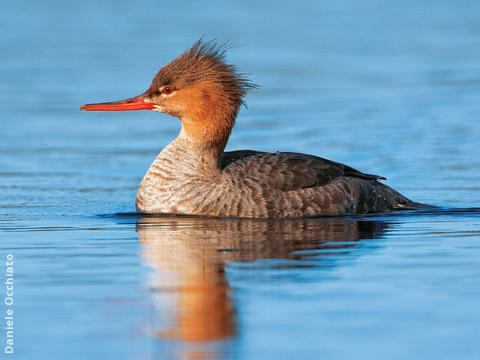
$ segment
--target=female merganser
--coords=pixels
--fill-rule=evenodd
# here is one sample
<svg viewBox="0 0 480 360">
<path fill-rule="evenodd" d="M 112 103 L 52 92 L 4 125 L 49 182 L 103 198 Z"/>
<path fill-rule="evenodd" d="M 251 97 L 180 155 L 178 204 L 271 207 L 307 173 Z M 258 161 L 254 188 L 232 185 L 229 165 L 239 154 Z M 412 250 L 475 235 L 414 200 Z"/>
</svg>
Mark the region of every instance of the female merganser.
<svg viewBox="0 0 480 360">
<path fill-rule="evenodd" d="M 414 202 L 378 181 L 385 178 L 361 172 L 348 166 L 312 155 L 287 152 L 270 153 L 248 150 L 223 152 L 227 142 L 244 95 L 255 86 L 245 77 L 237 72 L 235 67 L 224 62 L 225 51 L 214 42 L 203 42 L 199 40 L 193 47 L 159 70 L 147 91 L 136 97 L 116 102 L 83 105 L 80 109 L 106 111 L 151 110 L 175 116 L 181 120 L 182 127 L 178 137 L 162 150 L 148 170 L 141 183 L 136 198 L 136 209 L 143 213 L 159 213 L 200 215 L 224 217 L 268 218 L 303 217 L 381 212 L 405 209 L 424 209 L 430 206 Z"/>
</svg>

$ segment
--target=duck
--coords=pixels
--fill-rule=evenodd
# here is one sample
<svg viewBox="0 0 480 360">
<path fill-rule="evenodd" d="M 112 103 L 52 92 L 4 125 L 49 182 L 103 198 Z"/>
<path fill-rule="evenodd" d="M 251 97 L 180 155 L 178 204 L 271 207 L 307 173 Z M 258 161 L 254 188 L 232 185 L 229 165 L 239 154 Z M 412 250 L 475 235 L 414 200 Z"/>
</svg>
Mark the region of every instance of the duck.
<svg viewBox="0 0 480 360">
<path fill-rule="evenodd" d="M 81 110 L 92 111 L 119 111 L 150 110 L 170 115 L 181 120 L 181 129 L 177 137 L 160 152 L 148 169 L 139 186 L 136 198 L 136 208 L 139 213 L 189 215 L 216 217 L 257 218 L 294 218 L 392 212 L 398 210 L 418 210 L 431 208 L 430 205 L 414 202 L 383 183 L 384 177 L 365 173 L 349 166 L 314 155 L 291 152 L 268 152 L 252 150 L 224 151 L 246 93 L 258 87 L 233 65 L 225 63 L 226 48 L 215 41 L 205 41 L 201 39 L 190 48 L 158 71 L 147 90 L 140 95 L 121 101 L 81 105 Z"/>
</svg>

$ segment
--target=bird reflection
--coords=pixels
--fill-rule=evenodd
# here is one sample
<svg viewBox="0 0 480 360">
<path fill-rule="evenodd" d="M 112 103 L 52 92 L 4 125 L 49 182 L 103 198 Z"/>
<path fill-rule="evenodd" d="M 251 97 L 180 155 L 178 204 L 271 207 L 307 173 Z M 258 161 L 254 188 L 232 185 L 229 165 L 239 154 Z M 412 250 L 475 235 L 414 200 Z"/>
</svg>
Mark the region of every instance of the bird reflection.
<svg viewBox="0 0 480 360">
<path fill-rule="evenodd" d="M 174 314 L 169 324 L 163 320 L 154 324 L 153 332 L 158 338 L 179 340 L 185 343 L 200 343 L 228 339 L 236 334 L 236 316 L 235 305 L 230 296 L 231 292 L 225 272 L 226 262 L 249 262 L 261 259 L 294 259 L 293 266 L 300 265 L 302 258 L 312 256 L 312 252 L 295 252 L 299 250 L 342 248 L 354 247 L 357 240 L 381 237 L 387 229 L 388 224 L 380 221 L 363 221 L 343 219 L 308 219 L 267 221 L 257 220 L 211 219 L 186 217 L 144 217 L 137 219 L 137 229 L 139 240 L 143 245 L 142 256 L 146 264 L 155 269 L 151 276 L 149 287 L 154 293 L 158 313 Z M 183 356 L 187 358 L 214 358 L 213 354 L 196 353 Z M 177 297 L 173 303 L 165 301 L 165 294 L 173 294 Z"/>
</svg>

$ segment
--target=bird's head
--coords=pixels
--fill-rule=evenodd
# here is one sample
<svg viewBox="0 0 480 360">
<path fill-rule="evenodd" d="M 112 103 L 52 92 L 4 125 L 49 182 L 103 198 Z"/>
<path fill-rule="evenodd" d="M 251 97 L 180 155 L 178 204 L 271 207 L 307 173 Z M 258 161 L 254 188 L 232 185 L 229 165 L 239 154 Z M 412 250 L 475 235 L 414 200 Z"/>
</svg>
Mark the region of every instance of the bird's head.
<svg viewBox="0 0 480 360">
<path fill-rule="evenodd" d="M 245 77 L 237 72 L 233 65 L 229 65 L 224 62 L 225 50 L 212 41 L 206 42 L 199 40 L 188 50 L 159 70 L 148 89 L 141 95 L 121 101 L 82 105 L 81 110 L 103 111 L 151 110 L 175 116 L 181 120 L 183 129 L 187 136 L 204 141 L 217 141 L 229 135 L 240 106 L 246 93 L 255 86 Z"/>
</svg>

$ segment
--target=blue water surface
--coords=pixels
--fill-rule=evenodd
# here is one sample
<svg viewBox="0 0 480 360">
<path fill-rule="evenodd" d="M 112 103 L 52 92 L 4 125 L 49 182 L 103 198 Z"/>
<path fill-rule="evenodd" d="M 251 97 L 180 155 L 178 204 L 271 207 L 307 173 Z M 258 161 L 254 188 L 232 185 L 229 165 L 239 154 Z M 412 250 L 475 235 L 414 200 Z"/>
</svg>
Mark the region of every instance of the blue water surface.
<svg viewBox="0 0 480 360">
<path fill-rule="evenodd" d="M 7 273 L 6 256 L 13 256 L 14 286 L 13 305 L 6 305 L 7 285 L 0 286 L 0 358 L 23 359 L 480 359 L 480 115 L 480 2 L 466 1 L 231 1 L 188 2 L 176 1 L 20 1 L 2 3 L 0 27 L 0 274 Z M 148 111 L 119 113 L 79 112 L 80 104 L 127 98 L 144 92 L 158 68 L 177 56 L 200 38 L 230 40 L 227 59 L 261 86 L 246 98 L 249 107 L 241 110 L 227 149 L 308 152 L 387 177 L 387 183 L 412 199 L 441 206 L 438 210 L 359 217 L 268 221 L 136 216 L 134 202 L 139 182 L 154 157 L 180 130 L 178 119 Z M 14 313 L 13 333 L 7 334 L 5 315 L 9 308 Z M 13 354 L 3 354 L 8 335 L 13 335 Z"/>
</svg>

